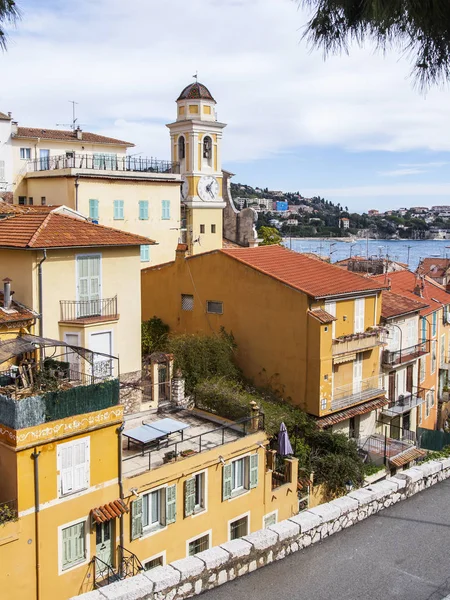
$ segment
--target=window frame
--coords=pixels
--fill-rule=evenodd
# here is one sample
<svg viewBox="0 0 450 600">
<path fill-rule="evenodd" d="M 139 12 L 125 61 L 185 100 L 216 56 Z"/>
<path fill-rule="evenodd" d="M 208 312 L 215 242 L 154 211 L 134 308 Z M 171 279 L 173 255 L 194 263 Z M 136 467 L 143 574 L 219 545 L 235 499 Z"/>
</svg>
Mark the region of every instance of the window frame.
<svg viewBox="0 0 450 600">
<path fill-rule="evenodd" d="M 216 232 L 216 224 L 211 224 L 211 234 L 215 234 Z"/>
<path fill-rule="evenodd" d="M 193 312 L 194 308 L 194 295 L 192 294 L 183 294 L 182 292 L 181 297 L 181 310 L 187 312 Z M 184 299 L 191 299 L 192 301 L 192 307 L 190 308 L 185 308 L 183 307 L 183 303 Z"/>
<path fill-rule="evenodd" d="M 27 197 L 25 196 L 18 196 L 18 205 L 26 206 L 27 202 Z"/>
<path fill-rule="evenodd" d="M 244 536 L 242 536 L 233 538 L 231 535 L 231 528 L 233 524 L 235 522 L 245 518 L 247 519 L 247 533 L 243 535 L 248 535 L 251 531 L 251 513 L 252 512 L 248 511 L 229 520 L 227 524 L 228 537 L 228 541 L 231 541 L 235 539 L 239 539 Z"/>
<path fill-rule="evenodd" d="M 204 468 L 204 470 L 193 473 L 184 481 L 183 490 L 184 518 L 195 517 L 208 511 L 208 470 Z M 187 495 L 193 495 L 195 499 L 192 506 L 187 505 Z M 195 481 L 193 485 L 195 488 L 193 494 L 189 494 L 189 489 L 192 485 L 191 481 Z M 200 486 L 200 503 L 197 503 L 197 495 Z M 197 486 L 197 478 L 201 478 L 201 485 Z"/>
<path fill-rule="evenodd" d="M 161 203 L 161 220 L 170 220 L 170 210 L 171 206 L 170 200 L 162 200 Z"/>
<path fill-rule="evenodd" d="M 73 570 L 89 563 L 90 561 L 90 530 L 88 521 L 85 517 L 81 519 L 77 519 L 68 523 L 58 526 L 58 575 L 62 575 Z M 64 561 L 63 563 L 64 554 L 63 531 L 71 527 L 73 527 L 80 524 L 83 524 L 84 532 L 84 557 L 64 567 Z"/>
<path fill-rule="evenodd" d="M 200 234 L 205 234 L 205 224 L 200 224 Z"/>
<path fill-rule="evenodd" d="M 124 200 L 117 199 L 113 201 L 113 220 L 124 220 Z"/>
<path fill-rule="evenodd" d="M 436 372 L 437 362 L 437 340 L 432 340 L 431 343 L 431 354 L 430 358 L 431 362 L 431 374 L 433 374 Z"/>
<path fill-rule="evenodd" d="M 90 486 L 90 435 L 67 442 L 62 442 L 57 444 L 56 453 L 57 479 L 58 498 L 62 499 L 64 498 L 71 497 L 75 494 L 88 490 Z M 85 447 L 85 454 L 86 458 L 84 462 L 85 466 L 85 484 L 79 487 L 75 487 L 75 464 L 72 465 L 72 477 L 74 484 L 71 490 L 64 492 L 63 487 L 64 480 L 63 479 L 62 454 L 63 450 L 71 447 L 73 448 L 81 443 L 84 443 Z"/>
<path fill-rule="evenodd" d="M 166 550 L 165 550 L 161 552 L 148 558 L 141 561 L 145 571 L 149 571 L 158 566 L 165 566 L 166 564 Z M 152 569 L 147 569 L 146 564 L 159 559 L 162 559 L 162 564 L 151 568 Z"/>
<path fill-rule="evenodd" d="M 138 216 L 139 220 L 149 220 L 149 201 L 147 200 L 139 200 L 138 203 Z"/>
<path fill-rule="evenodd" d="M 151 245 L 147 244 L 145 245 L 141 245 L 140 248 L 140 262 L 150 262 L 150 246 Z"/>
<path fill-rule="evenodd" d="M 99 200 L 94 198 L 90 198 L 88 202 L 89 214 L 89 219 L 98 221 L 99 219 Z"/>
<path fill-rule="evenodd" d="M 434 311 L 432 315 L 432 337 L 435 337 L 437 333 L 437 311 Z"/>
<path fill-rule="evenodd" d="M 270 512 L 264 515 L 262 521 L 262 528 L 265 529 L 271 526 L 271 524 L 267 525 L 266 522 L 267 519 L 273 517 L 275 517 L 275 523 L 273 524 L 277 524 L 278 522 L 278 509 L 275 510 Z"/>
<path fill-rule="evenodd" d="M 187 540 L 186 541 L 186 557 L 188 558 L 203 551 L 210 549 L 212 546 L 212 530 L 210 529 Z M 207 537 L 208 539 L 208 547 L 203 550 L 199 550 L 199 551 L 192 554 L 190 552 L 190 545 Z"/>
<path fill-rule="evenodd" d="M 142 494 L 143 503 L 142 520 L 142 528 L 144 533 L 165 527 L 166 516 L 164 507 L 166 494 L 164 487 L 151 490 L 147 494 Z M 149 500 L 156 495 L 157 499 L 157 521 L 150 521 L 153 510 L 153 500 Z M 150 523 L 145 524 L 144 519 L 144 514 L 146 513 Z M 144 509 L 144 505 L 148 505 L 146 511 Z"/>
<path fill-rule="evenodd" d="M 208 314 L 215 314 L 222 315 L 223 313 L 223 301 L 206 300 L 206 310 Z M 221 311 L 219 312 L 210 310 L 210 305 L 213 304 L 221 305 Z"/>
<path fill-rule="evenodd" d="M 20 147 L 20 159 L 23 160 L 31 160 L 31 147 Z M 26 151 L 27 152 L 22 152 L 22 151 Z M 27 156 L 24 155 L 27 154 Z"/>
</svg>

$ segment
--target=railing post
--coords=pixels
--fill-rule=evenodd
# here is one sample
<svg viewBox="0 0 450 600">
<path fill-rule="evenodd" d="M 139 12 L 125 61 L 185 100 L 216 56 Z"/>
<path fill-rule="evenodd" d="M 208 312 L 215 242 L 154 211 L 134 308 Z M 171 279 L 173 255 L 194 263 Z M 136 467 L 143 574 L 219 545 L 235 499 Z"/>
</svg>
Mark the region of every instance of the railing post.
<svg viewBox="0 0 450 600">
<path fill-rule="evenodd" d="M 387 455 L 386 457 L 387 447 L 387 425 L 385 428 L 385 432 L 384 449 L 384 465 L 386 465 L 387 461 Z"/>
<path fill-rule="evenodd" d="M 225 433 L 225 429 L 223 426 L 222 431 L 222 445 L 224 445 Z"/>
</svg>

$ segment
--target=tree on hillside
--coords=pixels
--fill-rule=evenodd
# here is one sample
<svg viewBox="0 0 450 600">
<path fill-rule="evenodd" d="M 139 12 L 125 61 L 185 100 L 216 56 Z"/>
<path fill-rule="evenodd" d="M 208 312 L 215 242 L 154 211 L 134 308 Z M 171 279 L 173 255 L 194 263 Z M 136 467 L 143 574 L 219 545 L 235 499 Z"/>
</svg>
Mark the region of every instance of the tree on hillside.
<svg viewBox="0 0 450 600">
<path fill-rule="evenodd" d="M 270 245 L 274 245 L 279 244 L 283 241 L 277 229 L 272 227 L 268 227 L 262 226 L 258 231 L 258 236 L 262 239 L 261 246 Z"/>
<path fill-rule="evenodd" d="M 390 48 L 400 49 L 403 54 L 409 56 L 413 64 L 412 74 L 420 87 L 424 88 L 450 80 L 450 2 L 446 0 L 296 0 L 300 5 L 313 9 L 314 13 L 306 28 L 304 36 L 313 47 L 323 49 L 325 55 L 342 51 L 347 52 L 351 42 L 355 41 L 361 45 L 366 41 L 374 41 L 378 49 L 384 51 Z"/>
<path fill-rule="evenodd" d="M 7 35 L 5 31 L 5 25 L 9 23 L 10 24 L 14 24 L 20 17 L 20 13 L 18 8 L 14 0 L 0 0 L 0 48 L 6 51 L 6 45 Z"/>
</svg>

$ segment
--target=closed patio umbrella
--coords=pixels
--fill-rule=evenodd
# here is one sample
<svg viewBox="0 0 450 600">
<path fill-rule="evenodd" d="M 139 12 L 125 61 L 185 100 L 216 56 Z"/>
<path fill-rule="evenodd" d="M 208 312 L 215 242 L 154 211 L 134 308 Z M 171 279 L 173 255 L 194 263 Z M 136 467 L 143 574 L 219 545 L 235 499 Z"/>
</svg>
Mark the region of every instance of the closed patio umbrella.
<svg viewBox="0 0 450 600">
<path fill-rule="evenodd" d="M 278 437 L 278 455 L 283 456 L 293 455 L 292 447 L 289 439 L 287 430 L 283 421 L 280 426 Z"/>
</svg>

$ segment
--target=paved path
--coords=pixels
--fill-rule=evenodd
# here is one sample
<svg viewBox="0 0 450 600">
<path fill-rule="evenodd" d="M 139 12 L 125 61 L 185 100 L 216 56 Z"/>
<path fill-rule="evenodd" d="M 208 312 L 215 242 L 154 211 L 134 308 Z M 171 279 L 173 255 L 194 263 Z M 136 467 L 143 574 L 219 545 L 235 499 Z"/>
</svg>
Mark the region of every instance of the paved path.
<svg viewBox="0 0 450 600">
<path fill-rule="evenodd" d="M 417 600 L 441 600 L 450 593 L 450 480 L 446 480 L 333 536 L 317 544 L 205 594 L 205 600 Z"/>
</svg>

